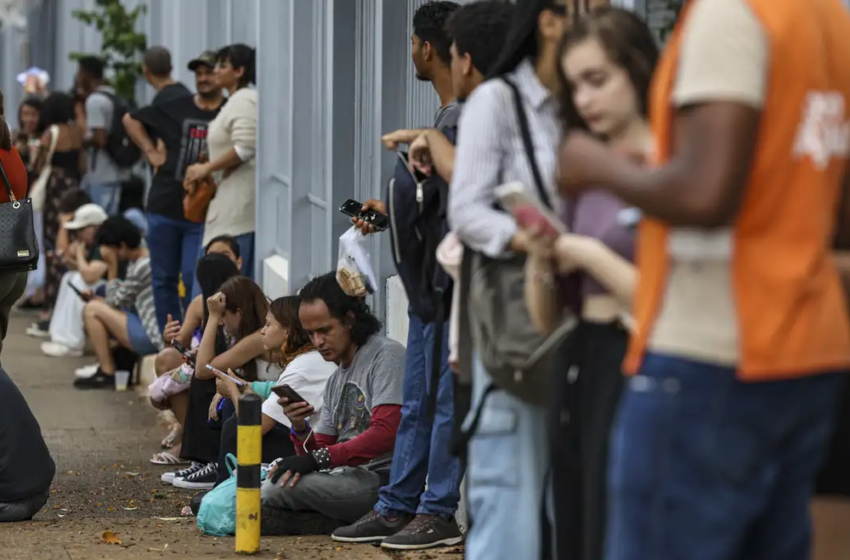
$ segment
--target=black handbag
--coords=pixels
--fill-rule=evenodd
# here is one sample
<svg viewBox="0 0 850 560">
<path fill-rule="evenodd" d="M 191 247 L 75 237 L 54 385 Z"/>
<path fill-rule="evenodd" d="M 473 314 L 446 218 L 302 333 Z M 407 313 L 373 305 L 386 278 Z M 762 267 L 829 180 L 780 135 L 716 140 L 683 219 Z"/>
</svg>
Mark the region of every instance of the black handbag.
<svg viewBox="0 0 850 560">
<path fill-rule="evenodd" d="M 36 270 L 39 257 L 39 248 L 34 226 L 32 202 L 29 197 L 19 201 L 15 197 L 4 167 L 0 161 L 0 178 L 9 197 L 9 202 L 0 204 L 0 272 L 16 272 Z"/>
</svg>

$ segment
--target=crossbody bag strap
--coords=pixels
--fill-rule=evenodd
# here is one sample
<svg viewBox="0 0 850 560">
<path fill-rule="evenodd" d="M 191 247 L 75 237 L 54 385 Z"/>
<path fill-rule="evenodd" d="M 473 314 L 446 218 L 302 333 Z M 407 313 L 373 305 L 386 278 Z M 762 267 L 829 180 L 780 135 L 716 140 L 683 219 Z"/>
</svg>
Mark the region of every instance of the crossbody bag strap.
<svg viewBox="0 0 850 560">
<path fill-rule="evenodd" d="M 2 179 L 3 185 L 8 195 L 11 202 L 17 202 L 17 199 L 14 194 L 8 178 L 4 167 L 0 159 L 0 179 Z"/>
<path fill-rule="evenodd" d="M 541 200 L 549 209 L 554 209 L 549 194 L 546 190 L 536 159 L 527 116 L 518 86 L 513 81 L 506 77 L 501 78 L 509 87 L 512 91 L 521 137 L 529 162 L 538 194 Z"/>
</svg>

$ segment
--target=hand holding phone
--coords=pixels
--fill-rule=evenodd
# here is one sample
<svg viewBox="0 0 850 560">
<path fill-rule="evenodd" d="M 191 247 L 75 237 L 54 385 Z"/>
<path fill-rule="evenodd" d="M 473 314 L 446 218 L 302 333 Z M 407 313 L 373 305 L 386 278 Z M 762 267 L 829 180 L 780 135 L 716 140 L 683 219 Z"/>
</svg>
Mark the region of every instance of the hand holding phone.
<svg viewBox="0 0 850 560">
<path fill-rule="evenodd" d="M 287 384 L 283 384 L 281 385 L 273 386 L 271 390 L 280 398 L 287 398 L 288 404 L 303 403 L 309 404 L 306 399 L 305 399 Z"/>
<path fill-rule="evenodd" d="M 536 197 L 528 193 L 523 183 L 519 182 L 512 182 L 500 186 L 495 189 L 495 193 L 503 208 L 514 215 L 519 226 L 525 230 L 535 226 L 542 231 L 554 231 L 554 235 L 568 232 L 566 226 L 559 220 L 557 216 Z"/>
<path fill-rule="evenodd" d="M 195 356 L 192 352 L 187 349 L 175 339 L 171 339 L 171 346 L 180 352 L 185 361 L 191 366 L 195 367 Z"/>
<path fill-rule="evenodd" d="M 223 376 L 228 378 L 239 386 L 246 386 L 245 382 L 239 379 L 229 375 L 226 373 L 216 368 L 209 364 L 207 364 L 206 368 L 211 371 L 218 376 Z"/>
<path fill-rule="evenodd" d="M 305 431 L 305 420 L 309 417 L 314 414 L 315 410 L 308 402 L 288 385 L 285 384 L 272 387 L 272 391 L 280 397 L 278 403 L 283 407 L 284 413 L 290 420 L 293 428 L 300 432 Z"/>
<path fill-rule="evenodd" d="M 385 231 L 389 226 L 389 221 L 384 208 L 379 208 L 383 205 L 378 201 L 370 201 L 365 204 L 359 202 L 353 199 L 348 199 L 339 208 L 340 212 L 356 219 L 355 224 L 363 231 L 365 227 L 373 231 Z M 363 221 L 363 225 L 359 224 Z"/>
</svg>

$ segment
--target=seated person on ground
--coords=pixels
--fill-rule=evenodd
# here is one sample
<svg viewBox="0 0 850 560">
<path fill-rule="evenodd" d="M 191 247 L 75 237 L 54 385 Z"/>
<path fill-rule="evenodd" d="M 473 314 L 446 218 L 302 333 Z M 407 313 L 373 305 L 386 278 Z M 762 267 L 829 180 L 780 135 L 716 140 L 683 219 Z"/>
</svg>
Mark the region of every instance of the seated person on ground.
<svg viewBox="0 0 850 560">
<path fill-rule="evenodd" d="M 191 380 L 195 372 L 192 363 L 170 344 L 175 340 L 188 350 L 194 359 L 198 349 L 203 331 L 204 319 L 207 314 L 205 298 L 199 296 L 191 303 L 182 326 L 177 322 L 170 322 L 171 332 L 168 326 L 164 333 L 164 341 L 168 346 L 157 355 L 155 369 L 158 379 L 148 388 L 152 405 L 159 410 L 172 410 L 177 421 L 171 432 L 162 442 L 162 447 L 171 450 L 155 454 L 151 460 L 151 464 L 168 465 L 181 464 L 180 455 L 180 443 L 186 418 Z M 211 286 L 216 293 L 228 279 L 239 275 L 238 265 L 230 258 L 222 254 L 210 252 L 198 262 L 196 274 L 204 285 Z"/>
<path fill-rule="evenodd" d="M 32 518 L 46 503 L 55 471 L 55 464 L 44 441 L 39 425 L 22 394 L 4 370 L 0 368 L 0 408 L 4 417 L 0 423 L 0 505 L 0 522 L 24 521 Z"/>
<path fill-rule="evenodd" d="M 233 404 L 216 393 L 215 374 L 205 367 L 209 364 L 222 371 L 232 370 L 242 379 L 248 382 L 259 380 L 277 380 L 282 370 L 271 362 L 264 348 L 261 332 L 268 310 L 268 301 L 260 288 L 250 279 L 239 276 L 228 279 L 218 292 L 206 297 L 208 316 L 197 353 L 195 371 L 189 387 L 189 398 L 180 457 L 192 461 L 192 465 L 180 471 L 165 473 L 161 479 L 179 488 L 207 490 L 215 486 L 221 435 L 221 425 L 233 412 Z M 209 286 L 201 285 L 205 296 Z"/>
<path fill-rule="evenodd" d="M 299 319 L 300 298 L 296 296 L 287 296 L 271 302 L 264 327 L 261 332 L 265 349 L 284 370 L 276 381 L 259 381 L 252 383 L 250 389 L 265 399 L 262 408 L 262 461 L 267 464 L 279 457 L 295 455 L 294 445 L 290 437 L 291 421 L 285 416 L 272 387 L 286 384 L 313 406 L 313 416 L 317 418 L 322 409 L 324 392 L 329 378 L 336 369 L 336 365 L 325 360 L 312 344 Z M 237 455 L 237 418 L 235 414 L 223 422 L 217 484 L 230 477 L 224 458 L 229 453 Z M 240 387 L 225 375 L 217 375 L 216 383 L 218 394 L 230 399 L 238 413 L 238 400 L 241 395 Z"/>
<path fill-rule="evenodd" d="M 291 424 L 291 436 L 298 455 L 278 460 L 262 487 L 262 529 L 265 534 L 328 534 L 340 525 L 354 522 L 372 509 L 377 499 L 379 488 L 387 482 L 397 429 L 400 421 L 402 381 L 405 347 L 379 334 L 382 326 L 363 299 L 347 296 L 336 282 L 335 272 L 313 279 L 301 290 L 300 319 L 314 346 L 324 359 L 338 364 L 325 389 L 324 404 L 318 419 L 306 420 L 315 414 L 311 403 L 291 403 L 283 397 L 280 401 Z"/>
<path fill-rule="evenodd" d="M 98 370 L 92 377 L 75 379 L 75 388 L 114 388 L 115 363 L 110 347 L 110 337 L 116 339 L 120 345 L 142 356 L 157 353 L 164 346 L 156 319 L 152 293 L 150 260 L 147 249 L 142 246 L 142 236 L 138 229 L 124 217 L 117 216 L 108 218 L 100 227 L 96 242 L 100 249 L 101 258 L 107 265 L 106 299 L 94 299 L 86 304 L 83 314 L 85 328 L 98 360 Z M 119 279 L 119 265 L 123 260 L 128 263 L 126 279 Z"/>
<path fill-rule="evenodd" d="M 89 203 L 78 207 L 69 220 L 63 220 L 63 231 L 67 232 L 73 239 L 62 254 L 62 260 L 69 270 L 62 277 L 49 327 L 51 340 L 42 343 L 41 348 L 44 354 L 55 357 L 79 357 L 83 355 L 86 339 L 83 321 L 83 311 L 86 301 L 74 289 L 80 292 L 94 292 L 103 282 L 107 272 L 107 264 L 101 260 L 99 249 L 95 242 L 98 228 L 109 217 L 99 205 Z"/>
</svg>

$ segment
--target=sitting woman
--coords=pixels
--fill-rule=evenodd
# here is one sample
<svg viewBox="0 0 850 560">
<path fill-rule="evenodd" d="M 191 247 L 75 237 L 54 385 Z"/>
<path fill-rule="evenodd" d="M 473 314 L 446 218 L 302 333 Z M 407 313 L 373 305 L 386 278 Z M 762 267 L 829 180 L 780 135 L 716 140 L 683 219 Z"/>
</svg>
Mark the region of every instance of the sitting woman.
<svg viewBox="0 0 850 560">
<path fill-rule="evenodd" d="M 180 352 L 171 346 L 175 340 L 184 347 L 189 348 L 194 356 L 203 331 L 203 322 L 205 314 L 205 298 L 200 294 L 192 300 L 186 311 L 183 323 L 169 316 L 163 335 L 166 346 L 157 356 L 155 371 L 158 377 L 173 373 L 184 365 L 194 371 L 194 367 L 184 363 L 184 358 Z M 233 237 L 224 235 L 213 239 L 205 248 L 205 255 L 217 254 L 225 257 L 235 265 L 237 273 L 232 273 L 233 267 L 222 264 L 219 259 L 214 259 L 209 265 L 210 282 L 215 293 L 228 278 L 237 275 L 242 263 L 238 244 Z M 172 425 L 170 432 L 161 443 L 162 449 L 172 449 L 182 436 L 182 427 L 185 420 L 185 395 L 175 395 L 176 404 L 169 399 L 152 401 L 153 406 L 162 410 L 172 409 L 178 421 Z M 178 452 L 155 454 L 151 462 L 155 464 L 181 464 Z M 200 268 L 203 258 L 197 263 Z M 220 282 L 216 283 L 214 278 L 219 278 Z"/>
<path fill-rule="evenodd" d="M 261 289 L 250 278 L 234 277 L 226 281 L 218 292 L 211 294 L 213 286 L 201 284 L 201 288 L 206 299 L 208 316 L 197 352 L 195 370 L 190 386 L 180 457 L 192 461 L 191 466 L 181 471 L 166 473 L 162 476 L 162 481 L 173 483 L 176 487 L 190 489 L 211 489 L 215 483 L 220 440 L 221 425 L 217 418 L 211 418 L 210 409 L 216 396 L 215 375 L 207 366 L 224 371 L 232 369 L 243 379 L 249 381 L 277 379 L 282 370 L 277 366 L 269 365 L 270 360 L 264 348 L 261 332 L 268 309 L 268 302 Z M 227 416 L 226 409 L 221 415 Z"/>
<path fill-rule="evenodd" d="M 309 335 L 303 328 L 299 319 L 300 297 L 287 295 L 272 302 L 261 334 L 266 351 L 278 357 L 283 371 L 277 380 L 267 382 L 259 381 L 252 383 L 250 389 L 243 389 L 227 376 L 218 373 L 216 382 L 218 394 L 230 400 L 238 412 L 238 401 L 243 390 L 252 390 L 265 399 L 262 408 L 262 461 L 267 464 L 279 457 L 294 455 L 295 451 L 290 436 L 291 421 L 285 416 L 273 388 L 286 384 L 314 407 L 314 416 L 320 413 L 327 380 L 337 367 L 333 362 L 327 362 L 311 343 Z M 217 484 L 230 477 L 224 460 L 228 453 L 237 454 L 237 419 L 235 414 L 223 422 Z M 230 375 L 236 377 L 231 370 Z"/>
<path fill-rule="evenodd" d="M 206 304 L 202 296 L 194 299 L 186 313 L 186 320 L 182 326 L 177 322 L 177 332 L 166 327 L 163 337 L 169 346 L 158 354 L 155 367 L 158 378 L 148 389 L 152 405 L 159 410 L 171 410 L 178 421 L 162 444 L 163 448 L 173 448 L 171 452 L 165 451 L 154 455 L 151 460 L 151 464 L 168 465 L 181 464 L 179 438 L 182 438 L 188 405 L 190 384 L 194 371 L 193 360 L 201 341 Z M 209 253 L 199 261 L 196 272 L 205 285 L 214 286 L 217 291 L 228 279 L 239 275 L 239 269 L 233 260 L 221 254 Z M 172 345 L 175 341 L 189 350 L 189 356 L 185 356 Z M 179 444 L 174 447 L 174 441 Z"/>
</svg>

